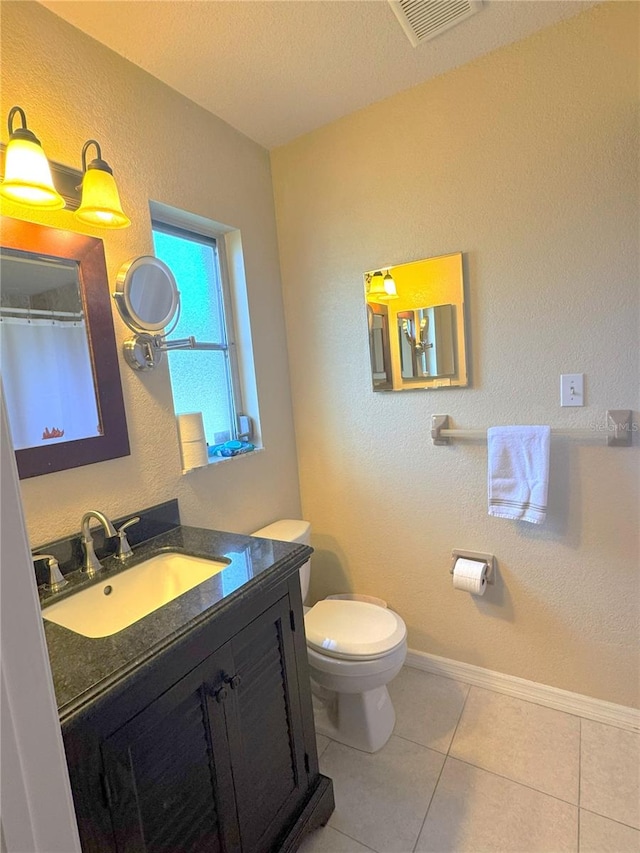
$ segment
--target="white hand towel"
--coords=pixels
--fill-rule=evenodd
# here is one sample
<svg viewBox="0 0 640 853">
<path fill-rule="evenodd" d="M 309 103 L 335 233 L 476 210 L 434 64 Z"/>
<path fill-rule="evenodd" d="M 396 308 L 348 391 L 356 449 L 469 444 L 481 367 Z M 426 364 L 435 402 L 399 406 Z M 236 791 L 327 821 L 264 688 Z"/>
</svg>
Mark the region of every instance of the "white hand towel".
<svg viewBox="0 0 640 853">
<path fill-rule="evenodd" d="M 522 520 L 537 524 L 544 523 L 546 516 L 548 488 L 550 436 L 550 426 L 506 426 L 489 428 L 488 433 L 488 483 L 489 515 L 510 519 Z"/>
</svg>

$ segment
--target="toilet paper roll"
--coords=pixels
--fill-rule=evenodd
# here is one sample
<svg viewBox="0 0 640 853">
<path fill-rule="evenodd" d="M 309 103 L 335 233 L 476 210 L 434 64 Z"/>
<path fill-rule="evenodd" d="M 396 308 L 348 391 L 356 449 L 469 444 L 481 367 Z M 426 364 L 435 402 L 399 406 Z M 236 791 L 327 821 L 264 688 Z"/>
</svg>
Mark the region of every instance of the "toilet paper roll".
<svg viewBox="0 0 640 853">
<path fill-rule="evenodd" d="M 460 589 L 471 593 L 480 596 L 484 594 L 487 586 L 487 572 L 488 568 L 485 562 L 464 558 L 458 558 L 455 563 L 453 573 L 453 585 L 455 589 Z"/>
<path fill-rule="evenodd" d="M 181 442 L 181 446 L 182 466 L 184 472 L 196 468 L 208 465 L 208 451 L 206 441 L 203 440 L 198 441 Z"/>
<path fill-rule="evenodd" d="M 192 413 L 186 413 L 177 415 L 177 419 L 178 431 L 181 442 L 203 441 L 205 436 L 202 412 L 194 412 Z"/>
</svg>

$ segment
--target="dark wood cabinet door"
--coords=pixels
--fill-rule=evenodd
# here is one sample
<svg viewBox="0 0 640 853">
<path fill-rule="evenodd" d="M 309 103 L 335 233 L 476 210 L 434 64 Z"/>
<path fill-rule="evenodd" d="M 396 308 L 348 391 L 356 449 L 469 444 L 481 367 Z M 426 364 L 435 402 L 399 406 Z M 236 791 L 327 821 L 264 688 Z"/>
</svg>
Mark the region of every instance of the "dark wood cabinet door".
<svg viewBox="0 0 640 853">
<path fill-rule="evenodd" d="M 224 699 L 228 689 L 222 680 L 233 664 L 228 643 L 102 743 L 105 794 L 109 803 L 118 853 L 231 853 L 240 849 L 229 751 L 224 713 Z"/>
<path fill-rule="evenodd" d="M 277 849 L 278 838 L 298 812 L 307 794 L 308 782 L 305 764 L 304 736 L 299 698 L 293 638 L 293 619 L 288 597 L 280 600 L 236 635 L 230 642 L 234 664 L 227 674 L 230 690 L 224 706 L 227 723 L 242 849 L 256 853 Z"/>
</svg>

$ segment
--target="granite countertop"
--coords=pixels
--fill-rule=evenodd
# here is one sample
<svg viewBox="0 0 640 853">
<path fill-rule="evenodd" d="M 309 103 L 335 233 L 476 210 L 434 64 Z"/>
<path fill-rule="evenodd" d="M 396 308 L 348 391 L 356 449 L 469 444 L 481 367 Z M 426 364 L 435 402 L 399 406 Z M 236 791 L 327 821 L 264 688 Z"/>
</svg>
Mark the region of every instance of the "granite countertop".
<svg viewBox="0 0 640 853">
<path fill-rule="evenodd" d="M 134 547 L 134 554 L 124 566 L 112 557 L 102 560 L 104 568 L 97 578 L 89 580 L 78 571 L 68 575 L 69 585 L 60 593 L 42 599 L 43 608 L 93 583 L 102 583 L 162 550 L 170 549 L 205 558 L 223 558 L 230 561 L 228 567 L 166 605 L 113 635 L 93 640 L 43 619 L 60 719 L 63 723 L 141 667 L 162 650 L 183 638 L 210 617 L 247 597 L 268 589 L 297 571 L 298 566 L 313 553 L 308 546 L 186 526 L 180 526 Z"/>
</svg>

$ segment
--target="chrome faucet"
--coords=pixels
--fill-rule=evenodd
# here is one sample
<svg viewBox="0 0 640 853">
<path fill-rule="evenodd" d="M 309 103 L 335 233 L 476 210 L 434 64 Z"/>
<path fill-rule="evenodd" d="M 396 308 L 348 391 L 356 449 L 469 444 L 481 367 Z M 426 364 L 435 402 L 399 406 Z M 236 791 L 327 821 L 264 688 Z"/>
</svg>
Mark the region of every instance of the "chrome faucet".
<svg viewBox="0 0 640 853">
<path fill-rule="evenodd" d="M 49 582 L 44 585 L 44 589 L 50 592 L 54 593 L 59 591 L 68 584 L 68 580 L 64 578 L 59 568 L 59 563 L 55 556 L 48 554 L 37 554 L 31 556 L 34 564 L 39 561 L 46 560 L 49 571 Z"/>
<path fill-rule="evenodd" d="M 103 568 L 95 553 L 93 540 L 89 525 L 90 520 L 93 518 L 97 519 L 103 527 L 106 537 L 113 537 L 117 536 L 117 532 L 111 522 L 102 512 L 94 510 L 90 510 L 83 515 L 81 523 L 82 539 L 81 539 L 84 551 L 84 556 L 83 565 L 81 571 L 92 577 Z"/>
</svg>

